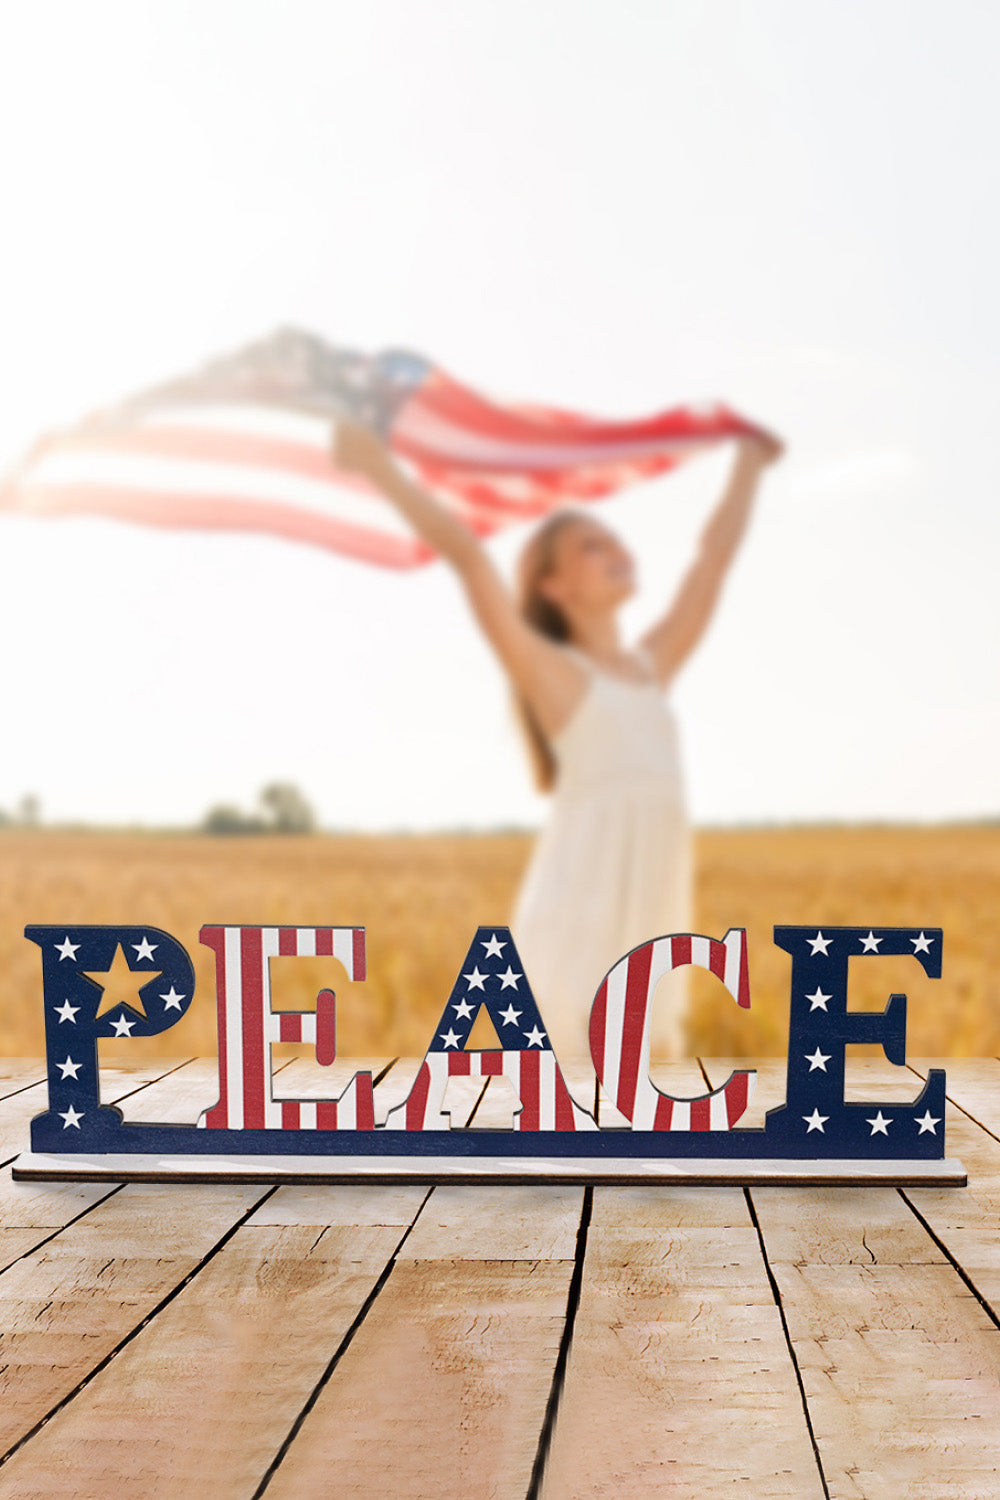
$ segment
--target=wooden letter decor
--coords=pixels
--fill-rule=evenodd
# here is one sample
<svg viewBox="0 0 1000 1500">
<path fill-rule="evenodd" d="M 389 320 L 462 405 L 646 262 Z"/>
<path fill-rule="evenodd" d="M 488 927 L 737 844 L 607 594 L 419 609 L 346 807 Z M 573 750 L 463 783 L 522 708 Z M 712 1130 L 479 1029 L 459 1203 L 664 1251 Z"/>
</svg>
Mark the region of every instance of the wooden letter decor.
<svg viewBox="0 0 1000 1500">
<path fill-rule="evenodd" d="M 165 1031 L 186 1014 L 195 993 L 189 954 L 174 937 L 153 927 L 31 926 L 25 931 L 42 956 L 49 1108 L 31 1122 L 31 1148 L 14 1165 L 15 1178 L 139 1179 L 559 1181 L 965 1183 L 962 1164 L 945 1158 L 945 1073 L 934 1069 L 912 1103 L 845 1101 L 845 1050 L 849 1044 L 877 1042 L 901 1071 L 905 1062 L 906 996 L 893 994 L 882 1013 L 851 1011 L 847 1003 L 850 960 L 906 953 L 932 978 L 941 976 L 941 929 L 778 926 L 774 940 L 792 959 L 786 1097 L 759 1128 L 738 1128 L 756 1081 L 753 1069 L 736 1069 L 722 1087 L 691 1098 L 672 1097 L 649 1079 L 650 1009 L 660 977 L 681 965 L 696 965 L 715 975 L 736 1005 L 750 1006 L 745 931 L 732 928 L 721 940 L 689 933 L 652 938 L 621 958 L 603 979 L 592 1004 L 589 1036 L 596 1077 L 616 1115 L 609 1125 L 569 1089 L 508 927 L 478 928 L 406 1098 L 379 1114 L 372 1073 L 358 1071 L 336 1098 L 275 1098 L 271 1050 L 277 1041 L 311 1043 L 322 1066 L 336 1058 L 336 1001 L 331 991 L 321 991 L 314 1012 L 275 1012 L 271 1002 L 270 959 L 324 954 L 339 959 L 351 980 L 365 978 L 365 930 L 357 927 L 205 926 L 200 939 L 215 954 L 219 1083 L 218 1101 L 195 1124 L 135 1124 L 101 1101 L 97 1046 L 102 1037 L 147 1037 Z M 517 1100 L 511 1129 L 455 1128 L 445 1100 L 449 1079 L 465 1077 L 508 1079 Z M 485 1009 L 501 1046 L 483 1051 L 468 1046 L 479 1012 Z"/>
</svg>

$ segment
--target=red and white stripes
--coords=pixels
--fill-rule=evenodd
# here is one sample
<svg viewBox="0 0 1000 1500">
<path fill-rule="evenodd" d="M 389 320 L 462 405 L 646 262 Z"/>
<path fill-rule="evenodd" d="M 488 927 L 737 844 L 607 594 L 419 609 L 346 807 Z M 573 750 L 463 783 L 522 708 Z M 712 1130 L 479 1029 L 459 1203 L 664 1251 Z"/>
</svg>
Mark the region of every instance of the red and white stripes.
<svg viewBox="0 0 1000 1500">
<path fill-rule="evenodd" d="M 405 569 L 426 563 L 434 553 L 372 483 L 335 467 L 331 454 L 332 423 L 345 398 L 319 382 L 301 389 L 299 363 L 292 346 L 290 374 L 301 400 L 289 400 L 280 350 L 253 347 L 232 360 L 229 376 L 177 382 L 66 432 L 48 435 L 7 477 L 0 476 L 0 509 L 34 516 L 97 515 L 155 526 L 257 532 L 325 547 L 381 566 Z M 562 501 L 594 502 L 634 482 L 667 472 L 708 447 L 756 429 L 726 406 L 674 408 L 634 420 L 606 420 L 546 406 L 496 400 L 431 367 L 403 401 L 388 432 L 388 443 L 472 532 L 486 537 L 517 521 L 544 516 Z"/>
<path fill-rule="evenodd" d="M 271 1086 L 271 1043 L 279 1041 L 314 1042 L 319 1063 L 330 1064 L 336 1055 L 334 995 L 329 991 L 320 992 L 316 1013 L 272 1012 L 269 959 L 280 956 L 330 956 L 342 962 L 350 980 L 365 978 L 365 933 L 361 927 L 204 926 L 200 940 L 216 954 L 216 976 L 220 1099 L 198 1122 L 208 1128 L 245 1129 L 374 1128 L 371 1074 L 357 1074 L 338 1101 L 275 1101 Z"/>
<path fill-rule="evenodd" d="M 329 955 L 341 961 L 351 981 L 365 977 L 365 929 L 348 927 L 205 926 L 200 938 L 216 955 L 220 1098 L 198 1123 L 214 1129 L 375 1130 L 372 1074 L 358 1072 L 337 1100 L 274 1100 L 270 1049 L 275 1042 L 313 1042 L 319 1063 L 331 1064 L 336 1056 L 336 1002 L 332 991 L 320 991 L 315 1013 L 272 1012 L 269 961 L 276 956 Z M 736 1071 L 722 1088 L 695 1099 L 675 1099 L 656 1089 L 649 1077 L 650 1008 L 658 980 L 677 966 L 695 964 L 716 975 L 744 1008 L 750 1004 L 745 930 L 733 928 L 721 941 L 698 935 L 670 935 L 640 945 L 611 968 L 595 997 L 590 1024 L 591 1049 L 597 1075 L 608 1097 L 636 1131 L 702 1131 L 731 1129 L 747 1108 L 756 1076 L 752 1071 Z M 386 1129 L 422 1131 L 450 1130 L 452 1121 L 443 1108 L 448 1079 L 458 1076 L 509 1078 L 521 1103 L 512 1127 L 519 1132 L 591 1131 L 599 1128 L 594 1118 L 571 1098 L 554 1052 L 546 1047 L 518 1049 L 428 1051 L 407 1099 L 387 1114 Z"/>
<path fill-rule="evenodd" d="M 450 1115 L 442 1110 L 445 1091 L 449 1078 L 455 1076 L 488 1077 L 503 1076 L 510 1080 L 523 1108 L 514 1116 L 513 1128 L 520 1132 L 596 1130 L 596 1121 L 571 1098 L 554 1053 L 550 1050 L 465 1050 L 450 1052 L 431 1051 L 427 1053 L 407 1100 L 390 1111 L 386 1120 L 386 1128 L 398 1130 L 448 1130 L 451 1126 Z"/>
<path fill-rule="evenodd" d="M 750 1002 L 745 929 L 730 929 L 722 941 L 691 934 L 663 936 L 641 945 L 613 965 L 596 995 L 590 1018 L 590 1042 L 595 1071 L 609 1099 L 637 1130 L 725 1130 L 731 1128 L 746 1110 L 755 1080 L 754 1072 L 735 1072 L 723 1087 L 697 1100 L 676 1100 L 658 1090 L 649 1078 L 650 1012 L 656 984 L 666 973 L 689 963 L 715 973 L 741 1006 L 747 1008 Z"/>
</svg>

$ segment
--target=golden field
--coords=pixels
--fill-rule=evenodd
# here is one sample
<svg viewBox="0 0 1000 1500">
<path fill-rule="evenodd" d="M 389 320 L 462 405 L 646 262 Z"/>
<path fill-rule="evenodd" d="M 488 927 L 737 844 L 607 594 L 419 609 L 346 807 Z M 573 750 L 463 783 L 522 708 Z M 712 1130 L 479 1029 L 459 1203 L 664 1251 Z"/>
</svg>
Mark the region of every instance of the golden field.
<svg viewBox="0 0 1000 1500">
<path fill-rule="evenodd" d="M 102 1044 L 102 1055 L 215 1055 L 213 959 L 197 940 L 204 923 L 357 924 L 367 927 L 369 979 L 350 986 L 332 959 L 275 960 L 271 968 L 276 1007 L 306 1009 L 324 983 L 338 992 L 338 1031 L 342 1056 L 422 1054 L 477 925 L 506 922 L 531 841 L 521 834 L 211 838 L 204 835 L 0 832 L 0 1054 L 37 1055 L 43 1052 L 40 954 L 22 935 L 27 923 L 112 923 L 157 925 L 180 939 L 196 962 L 197 994 L 189 1015 L 157 1039 Z M 696 930 L 720 938 L 731 925 L 747 927 L 753 1008 L 741 1012 L 709 975 L 694 975 L 690 1050 L 708 1055 L 765 1056 L 785 1053 L 790 960 L 771 941 L 772 926 L 785 923 L 938 926 L 944 929 L 944 977 L 930 982 L 913 959 L 861 960 L 853 966 L 851 1003 L 880 1009 L 893 989 L 909 995 L 908 1050 L 911 1055 L 992 1055 L 1000 1053 L 1000 826 L 954 825 L 929 827 L 849 826 L 707 830 L 697 834 Z"/>
</svg>

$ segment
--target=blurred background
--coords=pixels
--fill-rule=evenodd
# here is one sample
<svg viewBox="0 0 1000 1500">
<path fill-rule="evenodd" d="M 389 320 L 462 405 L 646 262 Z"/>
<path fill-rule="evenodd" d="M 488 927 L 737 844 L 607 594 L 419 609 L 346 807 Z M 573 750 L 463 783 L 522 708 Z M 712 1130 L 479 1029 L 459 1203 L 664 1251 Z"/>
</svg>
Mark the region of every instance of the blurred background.
<svg viewBox="0 0 1000 1500">
<path fill-rule="evenodd" d="M 719 397 L 786 436 L 789 454 L 771 474 L 712 630 L 675 689 L 698 849 L 698 930 L 749 927 L 754 1008 L 745 1016 L 698 987 L 693 1046 L 722 1053 L 783 1052 L 788 961 L 769 944 L 774 922 L 896 922 L 945 928 L 944 980 L 930 985 L 915 966 L 859 966 L 859 1005 L 909 990 L 911 1052 L 1000 1050 L 997 589 L 1000 530 L 992 436 L 998 396 L 997 12 L 979 3 L 613 0 L 280 0 L 38 0 L 0 9 L 0 470 L 43 432 L 289 322 L 357 347 L 412 346 L 483 390 L 618 417 Z M 440 564 L 402 576 L 270 538 L 170 533 L 106 522 L 0 517 L 3 727 L 0 770 L 0 1050 L 40 1051 L 40 976 L 24 922 L 144 921 L 170 930 L 195 953 L 203 921 L 361 922 L 369 928 L 371 980 L 340 1013 L 345 1049 L 422 1051 L 477 922 L 504 921 L 544 804 L 532 791 L 504 685 Z M 629 623 L 637 630 L 668 600 L 727 472 L 725 452 L 630 490 L 601 510 L 640 556 L 643 584 Z M 198 957 L 201 999 L 160 1050 L 212 1051 L 211 971 Z M 317 976 L 281 979 L 281 1003 L 307 1003 Z M 490 544 L 506 568 L 524 537 L 518 529 Z"/>
</svg>

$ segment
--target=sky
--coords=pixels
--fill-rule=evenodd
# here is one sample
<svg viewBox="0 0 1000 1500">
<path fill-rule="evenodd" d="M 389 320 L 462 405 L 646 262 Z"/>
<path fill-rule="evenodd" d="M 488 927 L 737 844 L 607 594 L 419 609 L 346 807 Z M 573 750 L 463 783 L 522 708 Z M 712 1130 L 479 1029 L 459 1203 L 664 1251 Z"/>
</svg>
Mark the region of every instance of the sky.
<svg viewBox="0 0 1000 1500">
<path fill-rule="evenodd" d="M 674 687 L 691 813 L 699 824 L 802 819 L 934 819 L 998 814 L 1000 718 L 997 465 L 1000 104 L 994 82 L 1000 12 L 988 3 L 875 0 L 455 0 L 126 0 L 0 5 L 0 468 L 40 433 L 289 323 L 356 347 L 410 346 L 484 391 L 611 416 L 639 415 L 679 402 L 721 398 L 785 436 L 788 456 L 769 473 L 715 620 Z M 537 825 L 545 804 L 532 790 L 504 682 L 443 563 L 403 576 L 276 539 L 167 533 L 105 521 L 0 518 L 1 809 L 35 793 L 46 819 L 192 824 L 220 800 L 249 806 L 268 780 L 298 783 L 328 828 Z M 633 635 L 668 605 L 725 478 L 731 455 L 720 451 L 608 502 L 601 513 L 638 555 L 642 588 L 626 619 Z M 519 531 L 489 544 L 508 570 L 524 537 Z"/>
</svg>

